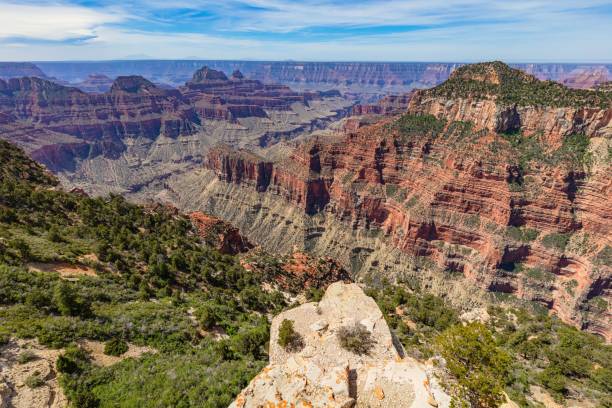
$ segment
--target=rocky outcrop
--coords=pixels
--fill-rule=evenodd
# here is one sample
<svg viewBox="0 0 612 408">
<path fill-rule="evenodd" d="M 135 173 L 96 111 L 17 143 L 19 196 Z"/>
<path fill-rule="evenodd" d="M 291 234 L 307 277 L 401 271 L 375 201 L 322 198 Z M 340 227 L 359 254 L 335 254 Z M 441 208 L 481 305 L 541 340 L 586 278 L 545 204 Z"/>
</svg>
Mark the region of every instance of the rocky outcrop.
<svg viewBox="0 0 612 408">
<path fill-rule="evenodd" d="M 602 84 L 603 84 L 612 79 L 612 75 L 607 67 L 603 66 L 591 68 L 578 68 L 572 72 L 572 75 L 569 75 L 562 80 L 561 81 L 564 85 L 572 88 L 583 89 L 593 89 Z"/>
<path fill-rule="evenodd" d="M 239 230 L 228 223 L 214 217 L 209 216 L 200 212 L 192 212 L 189 217 L 204 241 L 224 254 L 234 255 L 245 252 L 253 248 L 253 245 L 245 238 L 241 236 Z"/>
<path fill-rule="evenodd" d="M 249 212 L 248 223 L 242 223 L 243 214 L 240 209 L 225 210 L 223 200 L 203 201 L 206 209 L 237 224 L 253 240 L 264 245 L 268 242 L 283 246 L 283 239 L 275 239 L 274 229 L 293 238 L 290 242 L 327 254 L 331 253 L 359 276 L 383 274 L 408 258 L 417 278 L 423 273 L 423 263 L 440 277 L 438 289 L 443 294 L 450 288 L 443 282 L 448 276 L 484 291 L 501 292 L 541 303 L 555 312 L 565 321 L 612 339 L 609 304 L 612 300 L 612 271 L 608 257 L 612 227 L 609 204 L 611 196 L 609 151 L 612 141 L 607 125 L 591 132 L 587 130 L 594 122 L 584 128 L 590 138 L 581 139 L 591 147 L 580 156 L 591 163 L 587 166 L 568 151 L 579 152 L 579 148 L 566 141 L 565 117 L 554 113 L 558 108 L 535 107 L 523 123 L 549 123 L 551 131 L 542 135 L 527 151 L 510 143 L 508 137 L 498 133 L 496 101 L 485 98 L 447 98 L 447 102 L 428 102 L 421 97 L 412 100 L 407 115 L 364 126 L 345 127 L 347 133 L 343 136 L 314 138 L 296 148 L 285 159 L 267 163 L 266 185 L 256 182 L 261 159 L 243 157 L 243 166 L 228 165 L 232 152 L 212 150 L 204 165 L 223 182 L 240 188 L 218 186 L 218 197 L 224 195 Z M 243 194 L 254 185 L 261 192 L 280 198 L 293 210 L 281 211 L 277 199 L 257 196 L 255 209 L 231 194 Z M 271 213 L 292 214 L 294 221 L 287 227 L 264 227 L 264 219 Z M 594 118 L 605 118 L 609 109 L 588 108 Z M 483 80 L 496 81 L 497 76 L 484 72 Z M 452 294 L 458 299 L 472 292 Z M 533 137 L 526 127 L 523 138 Z M 261 236 L 251 225 L 264 230 Z"/>
<path fill-rule="evenodd" d="M 449 407 L 450 397 L 440 388 L 434 376 L 429 373 L 431 369 L 404 355 L 402 347 L 393 337 L 381 312 L 373 299 L 365 295 L 358 285 L 339 283 L 330 285 L 320 303 L 308 303 L 282 313 L 274 318 L 271 327 L 270 352 L 270 363 L 237 397 L 230 407 L 241 408 L 269 406 L 322 407 L 429 407 Z M 368 353 L 359 355 L 345 349 L 340 344 L 338 333 L 344 327 L 352 327 L 357 324 L 363 325 L 374 341 Z M 279 328 L 284 319 L 293 321 L 295 331 L 301 336 L 302 342 L 299 350 L 287 351 L 278 344 Z"/>
<path fill-rule="evenodd" d="M 295 251 L 286 255 L 277 255 L 275 263 L 270 264 L 268 252 L 254 249 L 241 258 L 241 263 L 244 268 L 266 277 L 266 282 L 277 286 L 284 291 L 291 293 L 301 293 L 306 289 L 322 289 L 337 281 L 351 282 L 351 278 L 347 271 L 336 261 L 329 257 L 317 257 L 303 251 Z"/>
<path fill-rule="evenodd" d="M 316 93 L 298 93 L 285 86 L 264 84 L 260 81 L 247 79 L 237 70 L 229 80 L 224 73 L 204 66 L 194 74 L 191 80 L 187 82 L 180 90 L 195 107 L 200 116 L 215 119 L 233 120 L 244 117 L 268 117 L 265 109 L 289 110 L 293 103 L 307 104 L 309 100 L 321 96 Z"/>
<path fill-rule="evenodd" d="M 476 130 L 484 129 L 497 132 L 522 132 L 526 137 L 542 133 L 543 139 L 555 147 L 560 146 L 564 137 L 576 133 L 584 133 L 590 137 L 611 137 L 612 130 L 612 99 L 601 93 L 571 90 L 557 84 L 541 82 L 534 77 L 512 69 L 501 63 L 491 63 L 463 67 L 454 72 L 447 82 L 434 89 L 415 91 L 407 110 L 412 113 L 429 114 L 452 121 L 462 121 L 474 123 Z"/>
<path fill-rule="evenodd" d="M 365 104 L 367 105 L 358 104 L 354 106 L 351 111 L 351 115 L 357 116 L 366 115 L 393 115 L 401 113 L 407 110 L 412 93 L 399 95 L 390 95 L 384 97 L 374 104 Z"/>
<path fill-rule="evenodd" d="M 59 384 L 55 363 L 62 350 L 49 349 L 39 345 L 36 341 L 12 340 L 0 347 L 0 407 L 28 408 L 37 407 L 62 408 L 68 406 L 68 401 Z M 34 387 L 27 385 L 32 378 L 37 378 L 41 385 Z M 20 361 L 20 356 L 29 354 L 31 356 L 26 362 Z"/>
<path fill-rule="evenodd" d="M 205 166 L 215 172 L 221 180 L 232 183 L 252 186 L 259 192 L 269 191 L 283 196 L 302 209 L 308 214 L 313 214 L 321 210 L 329 201 L 328 186 L 331 180 L 314 173 L 320 171 L 320 164 L 316 155 L 312 156 L 293 157 L 298 163 L 287 161 L 279 165 L 275 164 L 246 151 L 236 151 L 226 146 L 218 146 L 209 151 L 205 160 Z M 311 170 L 314 171 L 310 178 Z M 313 149 L 317 149 L 316 145 Z"/>
</svg>

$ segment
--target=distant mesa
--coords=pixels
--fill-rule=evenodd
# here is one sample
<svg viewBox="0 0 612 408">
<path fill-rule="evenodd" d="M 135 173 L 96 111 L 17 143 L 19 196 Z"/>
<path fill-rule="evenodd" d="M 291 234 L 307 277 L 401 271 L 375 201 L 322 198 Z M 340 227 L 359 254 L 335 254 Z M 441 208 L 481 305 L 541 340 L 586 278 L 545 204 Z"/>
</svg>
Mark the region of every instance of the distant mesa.
<svg viewBox="0 0 612 408">
<path fill-rule="evenodd" d="M 115 92 L 122 91 L 130 93 L 136 93 L 157 88 L 154 84 L 141 76 L 131 75 L 133 76 L 120 76 L 116 78 L 111 87 L 111 92 Z"/>
<path fill-rule="evenodd" d="M 71 85 L 75 86 L 85 92 L 90 93 L 103 93 L 108 92 L 113 84 L 113 79 L 103 74 L 94 73 L 88 75 L 83 81 L 79 82 L 72 83 Z"/>
<path fill-rule="evenodd" d="M 192 78 L 191 83 L 198 83 L 210 81 L 227 81 L 228 79 L 226 75 L 222 72 L 204 66 L 200 69 L 195 72 Z"/>
<path fill-rule="evenodd" d="M 48 79 L 49 78 L 39 67 L 32 63 L 24 62 L 2 62 L 0 65 L 0 79 L 5 79 L 21 77 L 27 76 L 31 77 L 35 77 Z"/>
<path fill-rule="evenodd" d="M 244 75 L 238 70 L 235 70 L 232 74 L 232 79 L 237 79 L 239 80 L 244 79 Z"/>
</svg>

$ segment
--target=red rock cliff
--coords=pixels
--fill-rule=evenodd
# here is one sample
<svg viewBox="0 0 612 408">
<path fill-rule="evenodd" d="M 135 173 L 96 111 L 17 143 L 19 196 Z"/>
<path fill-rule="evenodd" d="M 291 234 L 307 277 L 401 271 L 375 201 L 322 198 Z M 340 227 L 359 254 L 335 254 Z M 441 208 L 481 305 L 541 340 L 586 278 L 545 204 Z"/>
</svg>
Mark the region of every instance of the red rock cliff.
<svg viewBox="0 0 612 408">
<path fill-rule="evenodd" d="M 610 263 L 612 252 L 612 183 L 608 149 L 611 145 L 609 107 L 557 107 L 517 108 L 522 136 L 499 134 L 499 96 L 442 97 L 422 91 L 411 102 L 408 114 L 351 130 L 344 136 L 336 139 L 316 139 L 299 146 L 287 160 L 272 164 L 268 184 L 264 189 L 256 180 L 269 177 L 258 176 L 261 162 L 254 157 L 237 162 L 229 151 L 212 150 L 206 165 L 225 181 L 241 183 L 248 179 L 261 191 L 279 195 L 309 214 L 324 211 L 357 230 L 379 231 L 382 239 L 409 255 L 429 258 L 441 272 L 461 276 L 486 290 L 508 293 L 544 304 L 564 320 L 612 339 L 609 305 L 612 300 L 612 269 Z M 476 80 L 496 83 L 501 80 L 494 68 L 478 74 Z M 601 97 L 594 94 L 579 94 L 581 98 Z M 570 135 L 579 128 L 585 135 Z"/>
</svg>

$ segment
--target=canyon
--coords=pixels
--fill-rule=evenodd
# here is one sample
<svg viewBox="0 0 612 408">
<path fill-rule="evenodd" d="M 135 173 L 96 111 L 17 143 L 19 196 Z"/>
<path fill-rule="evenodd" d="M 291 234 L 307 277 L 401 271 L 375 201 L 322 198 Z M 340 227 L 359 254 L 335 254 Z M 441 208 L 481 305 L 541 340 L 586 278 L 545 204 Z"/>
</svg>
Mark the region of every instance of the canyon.
<svg viewBox="0 0 612 408">
<path fill-rule="evenodd" d="M 368 123 L 358 116 L 342 120 L 344 127 L 315 135 L 285 151 L 285 156 L 274 158 L 226 145 L 211 147 L 203 163 L 204 168 L 146 186 L 133 196 L 138 199 L 166 199 L 185 209 L 200 209 L 233 223 L 250 239 L 281 253 L 297 248 L 336 258 L 362 280 L 417 280 L 423 286 L 464 308 L 516 298 L 541 304 L 567 322 L 611 339 L 609 303 L 612 295 L 610 195 L 610 157 L 612 109 L 607 94 L 570 90 L 558 84 L 552 85 L 498 63 L 462 67 L 442 86 L 414 93 L 405 114 Z M 515 102 L 513 91 L 517 86 L 529 88 Z M 547 103 L 534 105 L 529 98 Z"/>
<path fill-rule="evenodd" d="M 162 88 L 140 76 L 133 75 L 116 77 L 107 93 L 89 93 L 37 77 L 12 78 L 6 81 L 0 79 L 0 132 L 3 138 L 21 146 L 36 160 L 58 173 L 70 173 L 73 180 L 82 175 L 89 192 L 96 191 L 91 182 L 92 175 L 98 178 L 99 192 L 121 192 L 134 188 L 135 182 L 162 178 L 171 173 L 199 163 L 208 146 L 221 141 L 256 149 L 326 126 L 337 118 L 346 115 L 351 104 L 336 92 L 296 92 L 283 85 L 266 85 L 258 81 L 245 79 L 238 70 L 229 79 L 224 73 L 204 67 L 195 72 L 192 79 L 179 89 Z"/>
<path fill-rule="evenodd" d="M 246 70 L 246 66 L 231 66 L 231 77 L 213 68 L 200 68 L 179 89 L 167 89 L 139 76 L 119 76 L 107 93 L 94 94 L 33 77 L 0 82 L 0 129 L 2 137 L 23 146 L 31 156 L 53 170 L 64 184 L 93 194 L 120 193 L 133 200 L 171 203 L 183 211 L 210 214 L 234 225 L 248 241 L 277 254 L 312 253 L 337 260 L 357 281 L 412 281 L 465 310 L 495 302 L 529 301 L 541 305 L 569 323 L 612 340 L 609 305 L 612 295 L 610 194 L 612 107 L 608 91 L 573 90 L 498 63 L 455 66 L 427 71 L 427 64 L 415 65 L 411 73 L 429 87 L 449 78 L 437 87 L 355 104 L 348 91 L 295 91 L 285 85 L 266 85 Z M 325 64 L 314 64 L 303 81 L 281 69 L 269 71 L 291 83 L 314 81 L 334 89 L 335 80 L 324 79 Z M 525 71 L 561 80 L 575 68 L 524 66 Z M 359 69 L 364 82 L 377 81 L 378 70 Z M 235 237 L 230 237 L 224 251 L 241 251 Z M 337 70 L 338 83 L 349 80 L 341 74 L 354 69 Z M 388 64 L 382 72 L 394 72 L 396 64 Z M 159 61 L 149 69 L 172 66 Z M 203 214 L 194 217 L 209 226 Z"/>
</svg>

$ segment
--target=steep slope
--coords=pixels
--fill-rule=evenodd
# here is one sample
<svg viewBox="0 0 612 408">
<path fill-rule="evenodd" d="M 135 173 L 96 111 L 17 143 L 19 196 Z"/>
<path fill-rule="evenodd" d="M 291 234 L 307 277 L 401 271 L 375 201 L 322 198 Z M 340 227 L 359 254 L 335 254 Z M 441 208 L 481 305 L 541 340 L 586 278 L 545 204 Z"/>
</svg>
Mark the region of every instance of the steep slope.
<svg viewBox="0 0 612 408">
<path fill-rule="evenodd" d="M 560 147 L 564 137 L 576 133 L 583 133 L 589 137 L 612 135 L 612 96 L 608 93 L 597 91 L 572 90 L 553 82 L 540 81 L 531 76 L 510 68 L 499 61 L 488 64 L 476 64 L 463 67 L 455 71 L 446 82 L 430 90 L 417 91 L 412 97 L 408 110 L 413 113 L 427 113 L 453 121 L 473 122 L 476 130 L 486 129 L 500 133 L 519 131 L 528 137 L 541 132 L 542 141 L 548 143 L 553 147 Z"/>
<path fill-rule="evenodd" d="M 247 271 L 238 257 L 218 252 L 224 238 L 212 236 L 201 239 L 198 227 L 174 208 L 160 205 L 139 206 L 128 203 L 119 196 L 92 198 L 82 194 L 64 192 L 55 178 L 13 145 L 0 140 L 0 405 L 22 408 L 65 407 L 68 399 L 71 406 L 86 407 L 127 406 L 152 406 L 162 400 L 169 406 L 197 406 L 226 407 L 255 374 L 265 365 L 269 327 L 266 315 L 276 313 L 288 303 L 285 299 L 304 292 L 304 285 L 284 285 L 282 294 L 274 281 L 288 281 L 292 275 L 291 269 L 281 271 L 276 267 L 283 262 L 270 255 L 259 255 Z M 323 269 L 312 282 L 326 287 L 335 276 Z M 220 236 L 235 231 L 224 231 L 218 226 Z M 313 258 L 307 263 L 322 264 Z M 297 283 L 303 278 L 296 274 Z"/>
<path fill-rule="evenodd" d="M 521 299 L 539 302 L 567 321 L 611 339 L 610 310 L 612 275 L 610 256 L 612 223 L 610 219 L 610 155 L 612 110 L 609 93 L 571 90 L 557 84 L 545 83 L 497 62 L 460 68 L 448 82 L 430 90 L 416 92 L 410 103 L 407 114 L 372 125 L 347 129 L 346 134 L 315 138 L 296 148 L 288 158 L 274 163 L 243 151 L 233 151 L 225 147 L 210 150 L 204 165 L 207 170 L 171 180 L 172 192 L 167 197 L 185 208 L 202 208 L 239 226 L 253 241 L 286 252 L 295 246 L 335 257 L 361 278 L 412 276 L 463 305 L 478 303 L 483 291 L 513 295 Z"/>
</svg>

